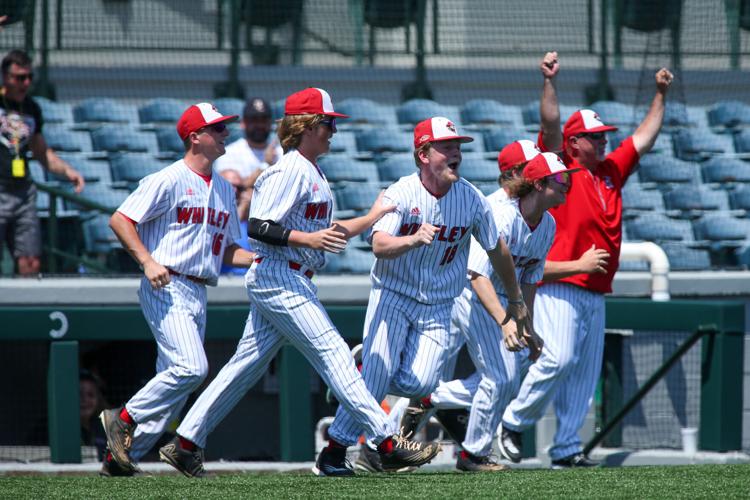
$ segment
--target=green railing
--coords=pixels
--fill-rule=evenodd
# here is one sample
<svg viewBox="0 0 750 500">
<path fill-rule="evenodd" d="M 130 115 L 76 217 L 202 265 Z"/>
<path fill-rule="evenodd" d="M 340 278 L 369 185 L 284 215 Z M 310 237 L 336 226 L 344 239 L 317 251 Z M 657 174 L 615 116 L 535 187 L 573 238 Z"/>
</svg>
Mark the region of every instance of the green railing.
<svg viewBox="0 0 750 500">
<path fill-rule="evenodd" d="M 714 302 L 686 301 L 656 302 L 640 299 L 623 299 L 609 298 L 607 302 L 607 326 L 611 328 L 641 330 L 672 330 L 699 331 L 703 339 L 703 347 L 700 431 L 700 449 L 722 451 L 741 450 L 743 343 L 745 333 L 744 304 L 737 302 Z M 75 463 L 80 461 L 80 439 L 78 421 L 78 342 L 94 340 L 147 340 L 152 338 L 138 306 L 102 307 L 64 307 L 31 306 L 0 308 L 0 324 L 4 325 L 0 335 L 0 340 L 20 340 L 51 341 L 48 386 L 50 444 L 53 463 Z M 285 461 L 303 461 L 312 459 L 313 441 L 313 427 L 307 361 L 293 347 L 282 347 L 279 366 L 281 433 L 281 458 Z M 238 339 L 247 314 L 246 306 L 209 306 L 206 340 Z M 344 337 L 352 339 L 360 338 L 366 309 L 364 305 L 338 306 L 327 307 L 330 317 Z M 623 408 L 621 393 L 610 389 L 606 393 L 605 414 L 609 417 Z"/>
</svg>

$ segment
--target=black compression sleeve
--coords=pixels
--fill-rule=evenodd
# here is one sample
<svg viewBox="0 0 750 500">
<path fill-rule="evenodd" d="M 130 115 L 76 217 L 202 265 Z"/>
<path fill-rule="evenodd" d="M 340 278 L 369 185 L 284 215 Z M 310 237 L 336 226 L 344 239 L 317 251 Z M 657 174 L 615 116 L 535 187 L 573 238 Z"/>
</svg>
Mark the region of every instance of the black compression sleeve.
<svg viewBox="0 0 750 500">
<path fill-rule="evenodd" d="M 268 244 L 278 246 L 288 246 L 288 241 L 291 230 L 285 228 L 276 222 L 271 220 L 262 220 L 254 218 L 250 218 L 248 222 L 247 231 L 249 237 Z"/>
</svg>

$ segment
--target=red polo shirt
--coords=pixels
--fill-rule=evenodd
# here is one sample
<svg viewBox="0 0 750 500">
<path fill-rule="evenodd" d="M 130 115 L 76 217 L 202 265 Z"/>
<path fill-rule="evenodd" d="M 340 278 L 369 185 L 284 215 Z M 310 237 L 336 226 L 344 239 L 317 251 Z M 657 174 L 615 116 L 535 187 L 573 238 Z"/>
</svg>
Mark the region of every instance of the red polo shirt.
<svg viewBox="0 0 750 500">
<path fill-rule="evenodd" d="M 612 291 L 612 280 L 618 267 L 622 235 L 622 200 L 621 189 L 640 158 L 633 145 L 632 137 L 628 137 L 596 167 L 593 173 L 565 154 L 561 158 L 569 168 L 579 167 L 583 169 L 572 176 L 573 182 L 565 203 L 550 210 L 555 219 L 557 226 L 555 237 L 550 251 L 547 257 L 548 261 L 567 261 L 579 259 L 593 244 L 598 248 L 607 250 L 611 255 L 606 274 L 579 274 L 558 280 L 579 286 L 595 292 L 608 293 Z M 538 144 L 543 151 L 548 151 L 541 142 L 541 133 Z"/>
</svg>

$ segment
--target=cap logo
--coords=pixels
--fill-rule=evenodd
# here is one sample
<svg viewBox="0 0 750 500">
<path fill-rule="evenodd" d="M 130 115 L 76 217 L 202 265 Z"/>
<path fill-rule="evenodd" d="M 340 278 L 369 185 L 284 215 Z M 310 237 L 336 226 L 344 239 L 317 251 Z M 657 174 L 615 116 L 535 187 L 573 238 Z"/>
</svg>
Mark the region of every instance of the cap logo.
<svg viewBox="0 0 750 500">
<path fill-rule="evenodd" d="M 264 107 L 263 102 L 259 99 L 255 99 L 252 103 L 253 108 L 257 111 L 260 112 L 264 111 Z"/>
<path fill-rule="evenodd" d="M 446 125 L 446 128 L 453 132 L 455 134 L 457 134 L 456 128 L 454 124 L 450 121 L 447 121 L 445 127 Z"/>
<path fill-rule="evenodd" d="M 414 216 L 418 216 L 421 215 L 421 212 L 419 208 L 417 207 L 413 207 L 410 212 L 410 215 Z"/>
<path fill-rule="evenodd" d="M 423 142 L 428 141 L 430 140 L 431 136 L 427 134 L 420 136 L 419 142 Z"/>
</svg>

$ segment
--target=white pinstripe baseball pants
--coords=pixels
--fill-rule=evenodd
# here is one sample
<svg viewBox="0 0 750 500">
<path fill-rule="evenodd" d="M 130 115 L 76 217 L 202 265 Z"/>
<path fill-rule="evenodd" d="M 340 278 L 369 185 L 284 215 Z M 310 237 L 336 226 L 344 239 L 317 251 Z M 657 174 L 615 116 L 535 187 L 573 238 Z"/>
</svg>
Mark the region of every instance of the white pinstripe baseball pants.
<svg viewBox="0 0 750 500">
<path fill-rule="evenodd" d="M 433 305 L 421 303 L 386 289 L 372 288 L 370 295 L 363 333 L 363 366 L 362 373 L 367 387 L 378 402 L 388 393 L 406 397 L 426 396 L 434 390 L 443 371 L 443 366 L 447 359 L 448 352 L 445 347 L 449 344 L 450 328 L 450 313 L 453 301 Z M 329 435 L 342 444 L 353 445 L 362 431 L 362 427 L 345 408 L 340 407 L 337 411 L 335 420 L 329 429 Z"/>
<path fill-rule="evenodd" d="M 198 388 L 208 374 L 208 364 L 203 346 L 206 322 L 206 287 L 179 276 L 172 276 L 169 285 L 155 291 L 147 279 L 143 278 L 138 292 L 142 310 L 157 344 L 156 375 L 125 404 L 128 412 L 137 423 L 130 454 L 132 460 L 136 462 L 151 449 L 169 423 L 178 415 L 190 394 Z"/>
<path fill-rule="evenodd" d="M 387 429 L 386 414 L 367 389 L 361 375 L 355 366 L 347 345 L 332 323 L 317 296 L 317 288 L 303 273 L 305 269 L 293 271 L 286 260 L 281 261 L 265 258 L 262 263 L 253 265 L 246 275 L 246 284 L 251 307 L 242 337 L 235 353 L 197 400 L 177 430 L 178 434 L 204 448 L 207 437 L 266 370 L 268 365 L 283 344 L 289 342 L 303 354 L 332 390 L 342 407 L 350 412 L 359 427 L 365 429 L 367 436 L 378 443 L 394 433 Z"/>
<path fill-rule="evenodd" d="M 538 288 L 535 303 L 534 327 L 546 343 L 541 357 L 531 366 L 522 384 L 518 395 L 507 408 L 503 416 L 503 425 L 512 430 L 521 431 L 532 425 L 541 418 L 549 402 L 553 401 L 557 419 L 557 430 L 552 447 L 549 451 L 550 457 L 555 460 L 580 452 L 582 448 L 578 432 L 583 423 L 591 403 L 601 368 L 604 341 L 605 309 L 604 295 L 572 285 L 561 283 L 551 283 Z"/>
</svg>

